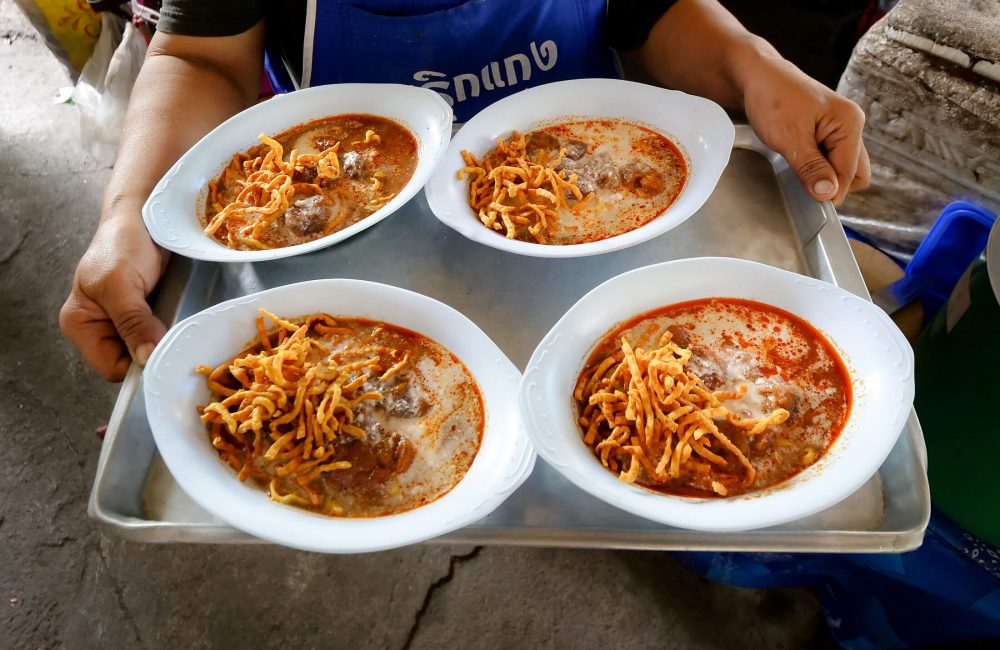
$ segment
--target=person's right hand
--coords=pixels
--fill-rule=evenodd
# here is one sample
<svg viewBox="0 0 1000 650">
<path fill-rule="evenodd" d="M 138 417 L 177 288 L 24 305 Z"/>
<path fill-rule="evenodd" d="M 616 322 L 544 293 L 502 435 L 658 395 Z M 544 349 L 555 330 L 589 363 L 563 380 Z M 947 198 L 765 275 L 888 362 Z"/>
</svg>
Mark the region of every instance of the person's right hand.
<svg viewBox="0 0 1000 650">
<path fill-rule="evenodd" d="M 115 166 L 107 183 L 102 219 L 91 244 L 78 265 L 71 292 L 60 313 L 60 328 L 103 378 L 114 381 L 123 379 L 132 360 L 143 366 L 167 328 L 151 312 L 147 298 L 162 274 L 169 255 L 154 244 L 139 217 L 142 205 L 160 179 L 182 155 L 204 135 L 257 100 L 263 69 L 265 22 L 263 18 L 244 32 L 229 36 L 191 36 L 157 31 L 150 43 L 131 94 L 120 137 Z"/>
<path fill-rule="evenodd" d="M 133 219 L 109 219 L 101 223 L 88 249 L 78 264 L 70 294 L 60 311 L 60 326 L 62 331 L 80 351 L 84 359 L 107 381 L 122 381 L 132 359 L 143 366 L 167 329 L 153 314 L 146 299 L 163 273 L 169 254 L 153 242 L 141 221 Z"/>
</svg>

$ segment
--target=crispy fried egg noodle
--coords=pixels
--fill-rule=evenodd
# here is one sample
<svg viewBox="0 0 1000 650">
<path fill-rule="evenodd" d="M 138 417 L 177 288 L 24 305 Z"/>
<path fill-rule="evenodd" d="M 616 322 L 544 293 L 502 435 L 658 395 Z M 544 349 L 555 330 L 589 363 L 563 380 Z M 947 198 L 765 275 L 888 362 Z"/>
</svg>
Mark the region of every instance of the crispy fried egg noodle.
<svg viewBox="0 0 1000 650">
<path fill-rule="evenodd" d="M 199 366 L 198 371 L 207 376 L 208 387 L 220 397 L 203 408 L 201 419 L 211 427 L 211 441 L 222 459 L 238 471 L 240 481 L 252 477 L 269 483 L 268 493 L 273 500 L 294 505 L 320 505 L 323 501 L 322 495 L 311 486 L 324 473 L 351 468 L 350 461 L 330 461 L 336 450 L 335 440 L 343 433 L 364 440 L 366 432 L 354 424 L 355 410 L 362 401 L 382 401 L 383 394 L 362 389 L 372 376 L 387 379 L 398 373 L 409 361 L 409 355 L 380 346 L 333 354 L 308 333 L 311 328 L 322 334 L 351 334 L 349 329 L 339 327 L 333 318 L 325 314 L 312 315 L 299 326 L 262 309 L 257 321 L 261 351 L 240 356 L 214 368 Z M 278 476 L 292 478 L 298 486 L 299 491 L 281 494 L 275 480 Z M 265 327 L 265 316 L 278 326 L 275 345 Z M 239 388 L 230 388 L 220 382 L 227 375 L 237 380 Z M 323 510 L 329 514 L 343 514 L 333 501 Z"/>
<path fill-rule="evenodd" d="M 246 533 L 278 544 L 312 551 L 340 553 L 368 552 L 403 546 L 445 534 L 485 518 L 525 480 L 534 465 L 535 454 L 520 425 L 514 394 L 520 374 L 493 341 L 469 319 L 443 303 L 397 287 L 360 280 L 322 279 L 283 286 L 216 304 L 177 323 L 160 342 L 143 371 L 143 391 L 150 427 L 162 459 L 182 490 L 210 515 Z M 232 359 L 261 352 L 257 320 L 261 307 L 300 327 L 309 315 L 328 314 L 355 335 L 319 334 L 315 327 L 308 333 L 332 352 L 359 351 L 359 357 L 339 359 L 337 366 L 373 358 L 376 353 L 360 354 L 360 348 L 371 345 L 397 349 L 403 354 L 381 355 L 380 371 L 364 369 L 371 377 L 357 393 L 381 392 L 382 400 L 364 400 L 353 406 L 354 424 L 371 436 L 364 442 L 345 432 L 336 438 L 333 461 L 351 461 L 352 467 L 322 473 L 310 486 L 344 507 L 345 516 L 325 516 L 319 506 L 285 505 L 267 496 L 268 482 L 237 480 L 238 471 L 222 459 L 210 436 L 213 425 L 204 424 L 197 408 L 228 397 L 212 390 L 205 375 L 193 371 L 200 363 L 214 368 Z M 277 476 L 280 493 L 303 495 L 297 480 Z M 280 328 L 267 321 L 272 349 L 279 347 Z M 246 387 L 226 374 L 221 384 L 235 391 Z M 325 361 L 324 354 L 313 345 L 306 362 Z M 405 444 L 394 442 L 398 437 L 413 443 L 406 469 Z M 387 375 L 410 351 L 411 355 L 395 373 Z M 254 431 L 241 434 L 252 448 Z M 480 399 L 466 399 L 470 391 Z"/>
<path fill-rule="evenodd" d="M 500 160 L 499 164 L 493 164 L 491 155 L 481 161 L 468 151 L 461 152 L 465 166 L 457 172 L 457 179 L 469 178 L 469 204 L 485 226 L 499 232 L 509 239 L 514 239 L 525 232 L 538 243 L 548 243 L 556 226 L 560 209 L 579 209 L 595 197 L 592 191 L 585 196 L 577 186 L 577 174 L 556 169 L 567 153 L 563 148 L 555 159 L 542 163 L 527 160 L 525 135 L 516 131 L 508 138 L 497 140 L 495 156 Z M 573 207 L 568 203 L 567 191 L 574 200 Z"/>
<path fill-rule="evenodd" d="M 466 366 L 444 347 L 425 336 L 385 322 L 319 313 L 304 318 L 284 319 L 262 309 L 254 321 L 258 335 L 242 353 L 214 368 L 198 366 L 212 397 L 198 412 L 218 457 L 237 471 L 240 482 L 250 478 L 275 501 L 325 515 L 351 518 L 384 516 L 424 506 L 447 494 L 466 475 L 481 445 L 485 419 L 482 393 Z"/>
<path fill-rule="evenodd" d="M 584 442 L 593 448 L 605 467 L 618 472 L 621 480 L 634 484 L 642 471 L 656 484 L 681 477 L 682 472 L 708 473 L 712 466 L 725 467 L 727 461 L 712 449 L 715 444 L 733 454 L 744 469 L 743 485 L 751 485 L 755 478 L 755 468 L 741 451 L 719 429 L 713 420 L 724 419 L 755 437 L 788 419 L 790 413 L 781 407 L 760 418 L 742 418 L 723 405 L 724 401 L 738 399 L 746 393 L 748 387 L 743 383 L 737 391 L 709 391 L 698 376 L 685 366 L 691 360 L 692 352 L 672 342 L 672 333 L 664 332 L 656 349 L 633 348 L 623 336 L 620 340 L 620 352 L 606 357 L 596 366 L 581 375 L 574 392 L 576 402 L 586 404 L 578 420 L 584 431 Z M 630 456 L 629 467 L 621 467 L 611 452 L 618 448 Z M 728 495 L 723 482 L 711 481 L 712 490 L 721 496 Z"/>
<path fill-rule="evenodd" d="M 294 148 L 285 162 L 283 147 L 279 142 L 261 133 L 258 140 L 269 149 L 266 154 L 254 156 L 244 153 L 235 153 L 229 166 L 224 170 L 220 179 L 210 181 L 208 202 L 215 214 L 203 229 L 206 236 L 214 236 L 220 228 L 226 227 L 226 240 L 230 248 L 242 244 L 261 251 L 272 247 L 261 238 L 265 230 L 288 209 L 294 196 L 302 194 L 320 195 L 324 192 L 318 183 L 322 180 L 337 180 L 341 173 L 338 155 L 340 142 L 335 143 L 318 154 L 300 154 Z M 234 200 L 222 206 L 218 196 L 219 183 L 234 182 L 243 188 Z M 293 182 L 293 176 L 306 170 L 315 170 L 315 183 Z M 323 234 L 329 234 L 347 215 L 342 213 L 325 226 Z M 379 207 L 393 197 L 388 196 L 380 200 Z"/>
</svg>

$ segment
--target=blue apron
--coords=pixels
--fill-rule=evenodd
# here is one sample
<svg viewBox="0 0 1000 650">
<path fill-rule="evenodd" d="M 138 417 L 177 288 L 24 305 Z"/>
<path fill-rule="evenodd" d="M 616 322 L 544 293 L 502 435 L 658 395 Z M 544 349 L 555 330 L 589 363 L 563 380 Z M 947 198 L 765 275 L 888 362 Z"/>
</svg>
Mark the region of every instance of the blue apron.
<svg viewBox="0 0 1000 650">
<path fill-rule="evenodd" d="M 606 0 L 342 0 L 309 0 L 306 19 L 301 87 L 348 82 L 386 82 L 418 85 L 438 92 L 452 107 L 458 122 L 466 121 L 483 108 L 505 96 L 535 85 L 574 78 L 619 76 L 615 58 L 604 37 Z M 266 62 L 274 89 L 285 93 L 293 88 L 289 80 L 269 52 Z"/>
</svg>

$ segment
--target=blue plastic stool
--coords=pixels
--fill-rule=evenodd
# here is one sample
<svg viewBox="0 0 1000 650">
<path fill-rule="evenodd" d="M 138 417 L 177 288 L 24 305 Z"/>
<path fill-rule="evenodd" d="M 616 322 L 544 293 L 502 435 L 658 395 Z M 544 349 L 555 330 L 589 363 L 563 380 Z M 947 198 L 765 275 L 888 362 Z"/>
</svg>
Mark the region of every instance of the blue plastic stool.
<svg viewBox="0 0 1000 650">
<path fill-rule="evenodd" d="M 844 647 L 853 650 L 938 646 L 971 643 L 985 647 L 1000 647 L 1000 549 L 964 531 L 942 513 L 934 510 L 921 548 L 905 554 L 789 554 L 675 553 L 679 561 L 709 578 L 742 587 L 768 588 L 809 587 L 821 602 L 832 636 Z M 959 278 L 984 249 L 996 216 L 974 205 L 956 201 L 945 208 L 905 269 L 907 282 L 915 283 L 930 318 L 945 303 Z"/>
<path fill-rule="evenodd" d="M 892 286 L 892 294 L 896 296 L 891 302 L 904 304 L 919 297 L 924 304 L 925 321 L 929 321 L 946 302 L 958 280 L 968 267 L 984 250 L 996 216 L 982 208 L 962 201 L 949 204 L 941 213 L 905 268 L 905 276 Z M 848 236 L 871 245 L 865 237 L 851 230 L 847 230 Z"/>
<path fill-rule="evenodd" d="M 905 269 L 907 279 L 927 284 L 921 292 L 928 316 L 933 316 L 947 300 L 959 279 L 969 266 L 984 250 L 996 216 L 984 209 L 966 202 L 959 201 L 949 204 L 942 212 Z"/>
</svg>

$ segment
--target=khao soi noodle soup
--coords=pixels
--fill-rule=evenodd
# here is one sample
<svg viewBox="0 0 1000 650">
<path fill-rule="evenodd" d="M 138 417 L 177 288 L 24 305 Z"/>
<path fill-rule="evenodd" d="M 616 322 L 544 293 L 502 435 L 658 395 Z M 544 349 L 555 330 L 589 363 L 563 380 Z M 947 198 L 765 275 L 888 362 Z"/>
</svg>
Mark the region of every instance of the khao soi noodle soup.
<svg viewBox="0 0 1000 650">
<path fill-rule="evenodd" d="M 688 172 L 685 156 L 669 138 L 647 127 L 617 119 L 601 119 L 559 123 L 523 134 L 518 132 L 499 140 L 496 146 L 480 158 L 468 151 L 461 152 L 465 166 L 458 172 L 459 178 L 468 178 L 469 205 L 484 226 L 508 238 L 535 243 L 558 245 L 577 244 L 602 240 L 639 228 L 662 214 L 676 199 L 686 183 Z"/>
<path fill-rule="evenodd" d="M 450 491 L 467 473 L 479 449 L 486 421 L 481 391 L 467 368 L 443 346 L 420 334 L 382 322 L 318 314 L 290 321 L 263 311 L 257 321 L 259 336 L 244 352 L 215 368 L 200 367 L 212 392 L 211 402 L 200 410 L 212 445 L 243 481 L 249 479 L 262 486 L 275 501 L 334 516 L 371 517 L 397 513 L 428 504 Z"/>
<path fill-rule="evenodd" d="M 417 143 L 412 134 L 400 124 L 386 118 L 363 113 L 328 117 L 297 126 L 271 137 L 261 133 L 260 144 L 244 152 L 235 153 L 231 162 L 218 177 L 209 183 L 203 220 L 204 232 L 222 244 L 237 250 L 260 250 L 301 244 L 321 238 L 357 223 L 386 205 L 409 182 L 417 163 Z"/>
<path fill-rule="evenodd" d="M 816 462 L 831 447 L 847 421 L 852 401 L 849 376 L 842 360 L 822 334 L 798 317 L 775 307 L 747 300 L 718 298 L 676 304 L 640 315 L 621 325 L 600 341 L 579 377 L 573 394 L 583 441 L 604 466 L 627 482 L 668 494 L 704 497 L 734 496 L 780 484 Z"/>
</svg>

